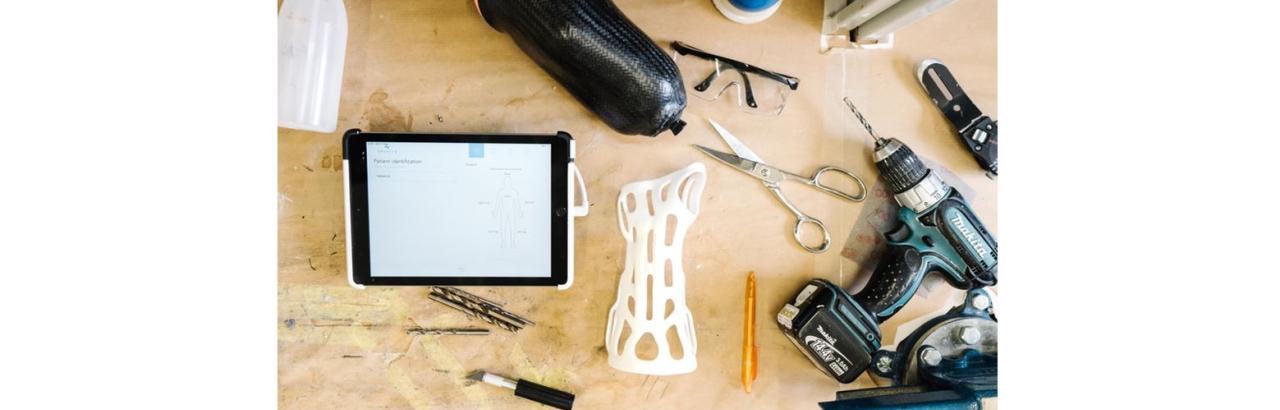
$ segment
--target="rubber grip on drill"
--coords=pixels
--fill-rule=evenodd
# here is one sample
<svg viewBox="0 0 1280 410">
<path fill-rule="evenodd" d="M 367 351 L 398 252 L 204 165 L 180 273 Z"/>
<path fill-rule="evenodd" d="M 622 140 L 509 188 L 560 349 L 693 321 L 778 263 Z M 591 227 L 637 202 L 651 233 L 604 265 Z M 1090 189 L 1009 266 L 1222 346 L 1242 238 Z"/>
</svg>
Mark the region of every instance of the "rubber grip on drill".
<svg viewBox="0 0 1280 410">
<path fill-rule="evenodd" d="M 917 249 L 907 246 L 891 246 L 883 256 L 865 287 L 853 298 L 878 319 L 882 323 L 901 309 L 914 294 L 925 274 L 924 258 Z"/>
</svg>

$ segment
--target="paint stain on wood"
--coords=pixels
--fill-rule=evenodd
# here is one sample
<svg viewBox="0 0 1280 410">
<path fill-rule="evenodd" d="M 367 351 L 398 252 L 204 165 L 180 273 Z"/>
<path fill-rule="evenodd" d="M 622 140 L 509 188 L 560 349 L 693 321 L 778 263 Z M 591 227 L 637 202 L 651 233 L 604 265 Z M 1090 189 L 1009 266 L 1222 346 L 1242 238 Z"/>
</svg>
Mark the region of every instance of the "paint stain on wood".
<svg viewBox="0 0 1280 410">
<path fill-rule="evenodd" d="M 324 154 L 320 160 L 320 164 L 321 168 L 337 172 L 342 170 L 342 161 L 341 154 Z"/>
<path fill-rule="evenodd" d="M 390 95 L 382 89 L 378 89 L 371 94 L 365 108 L 364 116 L 368 122 L 370 131 L 381 132 L 387 131 L 394 132 L 402 132 L 411 130 L 413 120 L 412 113 L 406 115 L 400 110 L 389 103 Z"/>
</svg>

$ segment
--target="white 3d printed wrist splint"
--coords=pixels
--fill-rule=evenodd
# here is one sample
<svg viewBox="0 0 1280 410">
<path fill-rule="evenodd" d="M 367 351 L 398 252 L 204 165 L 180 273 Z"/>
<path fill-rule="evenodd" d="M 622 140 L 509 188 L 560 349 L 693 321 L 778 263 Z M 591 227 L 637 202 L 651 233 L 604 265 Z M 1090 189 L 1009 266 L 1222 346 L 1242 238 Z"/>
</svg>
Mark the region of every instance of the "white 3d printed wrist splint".
<svg viewBox="0 0 1280 410">
<path fill-rule="evenodd" d="M 627 243 L 625 266 L 620 278 L 615 302 L 610 311 L 605 335 L 609 364 L 616 369 L 639 374 L 668 375 L 688 373 L 696 369 L 696 340 L 692 316 L 685 303 L 685 277 L 682 265 L 683 239 L 699 211 L 700 198 L 706 179 L 705 166 L 699 162 L 657 179 L 630 183 L 622 187 L 618 199 L 618 213 L 619 227 Z M 657 348 L 644 349 L 648 344 Z"/>
</svg>

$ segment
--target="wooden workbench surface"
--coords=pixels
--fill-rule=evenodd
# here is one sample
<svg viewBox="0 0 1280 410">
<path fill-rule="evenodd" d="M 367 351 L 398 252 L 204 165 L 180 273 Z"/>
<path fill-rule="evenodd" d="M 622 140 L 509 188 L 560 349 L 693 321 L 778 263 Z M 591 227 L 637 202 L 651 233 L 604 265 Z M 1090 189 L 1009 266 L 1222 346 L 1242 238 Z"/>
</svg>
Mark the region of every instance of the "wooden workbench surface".
<svg viewBox="0 0 1280 410">
<path fill-rule="evenodd" d="M 882 135 L 899 137 L 923 157 L 948 169 L 989 229 L 997 233 L 996 182 L 985 177 L 914 79 L 914 65 L 927 56 L 944 60 L 977 105 L 997 119 L 995 0 L 962 0 L 897 33 L 893 50 L 818 52 L 821 0 L 785 0 L 779 12 L 763 23 L 744 27 L 721 17 L 709 0 L 663 1 L 616 0 L 620 9 L 665 50 L 673 40 L 801 78 L 801 85 L 780 117 L 760 117 L 739 112 L 725 101 L 709 102 L 691 97 L 683 118 L 690 124 L 678 137 L 666 132 L 656 138 L 619 135 L 608 128 L 521 53 L 509 38 L 487 26 L 469 1 L 346 0 L 350 28 L 338 131 L 328 134 L 279 129 L 279 296 L 278 315 L 279 405 L 284 408 L 538 408 L 504 390 L 463 380 L 469 371 L 479 368 L 576 392 L 576 408 L 814 408 L 817 402 L 833 400 L 836 390 L 872 386 L 869 376 L 843 386 L 818 371 L 776 328 L 773 314 L 808 279 L 819 276 L 857 289 L 889 206 L 869 156 L 870 139 L 839 101 L 848 94 Z M 576 283 L 565 292 L 549 288 L 467 288 L 539 323 L 515 335 L 499 330 L 485 337 L 405 335 L 403 326 L 486 326 L 427 299 L 425 287 L 351 289 L 346 281 L 340 134 L 350 127 L 371 131 L 572 133 L 591 202 L 590 215 L 576 221 Z M 661 176 L 695 161 L 705 162 L 709 173 L 701 210 L 686 239 L 687 300 L 696 324 L 698 368 L 691 374 L 661 377 L 625 373 L 609 367 L 603 344 L 607 312 L 613 303 L 625 249 L 613 209 L 621 184 Z M 804 211 L 826 222 L 833 235 L 832 251 L 816 256 L 800 250 L 791 240 L 792 217 L 759 183 L 690 149 L 690 143 L 724 147 L 705 119 L 718 120 L 772 165 L 805 174 L 822 165 L 838 165 L 857 172 L 878 194 L 860 204 L 842 202 L 800 185 L 783 187 Z M 743 292 L 746 274 L 754 269 L 758 278 L 759 377 L 749 395 L 739 385 Z M 886 325 L 888 341 L 895 325 L 941 307 L 954 290 L 943 285 L 918 298 Z"/>
</svg>

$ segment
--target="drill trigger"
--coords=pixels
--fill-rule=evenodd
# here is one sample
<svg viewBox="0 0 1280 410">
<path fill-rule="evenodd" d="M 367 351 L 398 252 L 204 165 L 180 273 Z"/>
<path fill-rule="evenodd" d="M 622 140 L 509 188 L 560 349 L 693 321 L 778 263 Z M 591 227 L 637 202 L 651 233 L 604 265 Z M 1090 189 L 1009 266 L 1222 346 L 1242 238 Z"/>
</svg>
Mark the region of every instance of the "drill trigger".
<svg viewBox="0 0 1280 410">
<path fill-rule="evenodd" d="M 911 238 L 912 232 L 908 224 L 904 223 L 900 223 L 891 231 L 885 233 L 884 235 L 887 241 L 891 244 L 903 244 Z"/>
<path fill-rule="evenodd" d="M 958 288 L 966 288 L 970 286 L 969 275 L 966 274 L 967 268 L 961 264 L 964 260 L 957 251 L 941 230 L 936 227 L 922 224 L 917 213 L 908 208 L 899 208 L 898 218 L 901 224 L 892 231 L 885 233 L 885 237 L 890 247 L 897 246 L 903 246 L 912 248 L 924 255 L 932 255 L 937 263 L 929 264 L 947 275 L 948 281 Z M 926 274 L 934 268 L 926 270 Z"/>
</svg>

